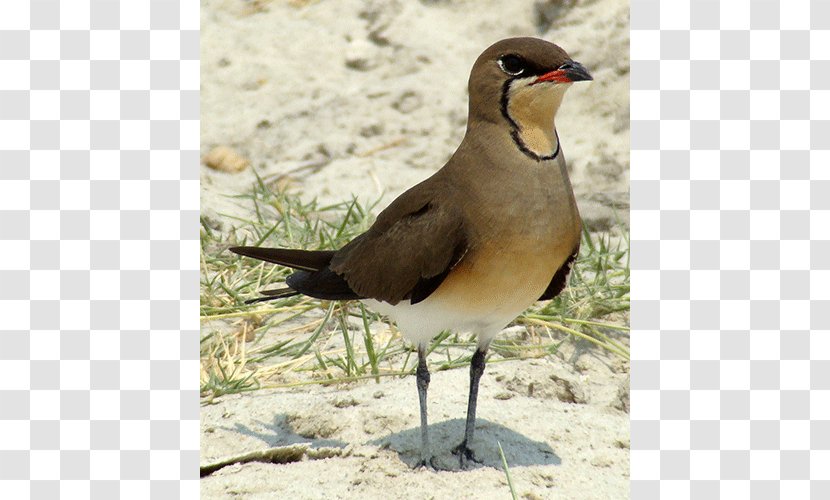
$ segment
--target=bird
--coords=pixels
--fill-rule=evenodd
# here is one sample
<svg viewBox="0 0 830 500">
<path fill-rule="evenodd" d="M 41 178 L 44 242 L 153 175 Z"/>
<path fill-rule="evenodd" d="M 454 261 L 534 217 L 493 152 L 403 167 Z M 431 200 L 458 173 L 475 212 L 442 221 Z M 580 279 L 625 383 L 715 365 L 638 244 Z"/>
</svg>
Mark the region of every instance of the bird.
<svg viewBox="0 0 830 500">
<path fill-rule="evenodd" d="M 247 302 L 258 302 L 300 294 L 325 300 L 360 300 L 373 310 L 395 321 L 404 338 L 417 346 L 416 384 L 419 398 L 421 445 L 417 466 L 435 467 L 429 441 L 427 398 L 430 376 L 427 364 L 427 347 L 432 338 L 446 330 L 474 334 L 477 340 L 469 371 L 470 382 L 465 429 L 461 443 L 452 450 L 463 469 L 479 462 L 471 446 L 474 436 L 479 382 L 485 370 L 488 347 L 499 332 L 536 301 L 552 299 L 562 291 L 579 250 L 582 224 L 554 119 L 566 92 L 574 82 L 593 80 L 587 69 L 556 44 L 538 38 L 519 37 L 500 40 L 482 52 L 470 71 L 468 118 L 464 138 L 446 164 L 425 180 L 407 190 L 381 211 L 370 228 L 337 250 L 312 250 L 252 247 L 235 247 L 228 249 L 237 254 L 295 269 L 285 280 L 286 287 L 262 291 L 263 296 Z"/>
</svg>

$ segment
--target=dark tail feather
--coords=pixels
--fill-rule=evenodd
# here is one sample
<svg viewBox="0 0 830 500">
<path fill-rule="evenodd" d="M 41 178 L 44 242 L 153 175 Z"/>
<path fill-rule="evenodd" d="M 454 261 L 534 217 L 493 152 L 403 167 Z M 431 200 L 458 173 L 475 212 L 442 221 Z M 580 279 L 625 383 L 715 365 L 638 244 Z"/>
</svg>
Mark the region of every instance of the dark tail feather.
<svg viewBox="0 0 830 500">
<path fill-rule="evenodd" d="M 286 284 L 293 289 L 305 295 L 324 300 L 349 300 L 363 298 L 353 291 L 343 277 L 335 273 L 327 267 L 319 271 L 311 272 L 299 270 L 287 277 Z"/>
<path fill-rule="evenodd" d="M 252 247 L 233 247 L 228 249 L 237 254 L 252 258 L 285 266 L 287 267 L 309 271 L 317 271 L 328 266 L 335 251 L 327 250 L 306 250 Z"/>
<path fill-rule="evenodd" d="M 264 290 L 260 292 L 264 295 L 254 299 L 246 300 L 244 304 L 250 304 L 268 301 L 292 296 L 299 295 L 299 292 L 290 288 L 281 288 L 279 289 Z"/>
<path fill-rule="evenodd" d="M 348 300 L 362 298 L 351 289 L 343 277 L 335 273 L 328 267 L 335 252 L 330 250 L 318 250 L 314 251 L 289 249 L 250 247 L 233 247 L 228 250 L 237 254 L 289 267 L 298 270 L 286 278 L 287 288 L 268 290 L 262 292 L 264 296 L 246 301 L 246 305 L 301 294 L 324 300 Z"/>
</svg>

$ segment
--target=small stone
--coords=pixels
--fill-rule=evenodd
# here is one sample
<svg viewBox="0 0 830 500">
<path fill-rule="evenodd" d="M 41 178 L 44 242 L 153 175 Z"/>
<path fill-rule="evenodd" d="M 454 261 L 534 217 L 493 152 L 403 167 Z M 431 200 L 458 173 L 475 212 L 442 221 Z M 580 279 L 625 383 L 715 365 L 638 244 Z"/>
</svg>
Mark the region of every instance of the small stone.
<svg viewBox="0 0 830 500">
<path fill-rule="evenodd" d="M 378 123 L 363 127 L 359 132 L 362 137 L 367 138 L 377 136 L 383 133 L 384 129 L 383 124 Z"/>
<path fill-rule="evenodd" d="M 207 166 L 216 170 L 232 173 L 237 173 L 243 171 L 250 165 L 250 161 L 232 148 L 227 146 L 216 146 L 208 154 L 203 157 L 203 163 Z"/>
<path fill-rule="evenodd" d="M 359 401 L 352 397 L 345 397 L 337 399 L 333 402 L 333 405 L 338 408 L 344 408 L 351 407 L 359 405 Z"/>
<path fill-rule="evenodd" d="M 417 93 L 413 91 L 405 91 L 392 106 L 396 110 L 403 114 L 411 113 L 421 107 L 423 103 L 422 97 Z"/>
<path fill-rule="evenodd" d="M 375 52 L 374 46 L 366 40 L 353 40 L 350 44 L 345 53 L 345 63 L 346 67 L 359 71 L 368 71 L 377 66 L 377 58 Z"/>
<path fill-rule="evenodd" d="M 563 402 L 578 404 L 587 404 L 590 400 L 590 395 L 586 385 L 580 384 L 578 380 L 566 378 L 553 374 L 549 377 L 556 385 L 556 398 Z"/>
</svg>

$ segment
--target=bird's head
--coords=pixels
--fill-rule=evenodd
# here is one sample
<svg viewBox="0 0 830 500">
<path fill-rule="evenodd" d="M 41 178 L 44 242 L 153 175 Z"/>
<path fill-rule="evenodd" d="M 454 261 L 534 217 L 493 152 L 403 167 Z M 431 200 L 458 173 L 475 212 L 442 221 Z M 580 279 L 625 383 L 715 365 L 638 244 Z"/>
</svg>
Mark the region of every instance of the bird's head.
<svg viewBox="0 0 830 500">
<path fill-rule="evenodd" d="M 581 64 L 575 61 L 558 45 L 536 38 L 510 38 L 495 43 L 480 55 L 472 69 L 469 84 L 470 102 L 469 121 L 481 120 L 507 126 L 518 147 L 531 156 L 541 159 L 555 156 L 558 151 L 554 120 L 565 92 L 573 82 L 591 80 L 591 76 Z"/>
</svg>

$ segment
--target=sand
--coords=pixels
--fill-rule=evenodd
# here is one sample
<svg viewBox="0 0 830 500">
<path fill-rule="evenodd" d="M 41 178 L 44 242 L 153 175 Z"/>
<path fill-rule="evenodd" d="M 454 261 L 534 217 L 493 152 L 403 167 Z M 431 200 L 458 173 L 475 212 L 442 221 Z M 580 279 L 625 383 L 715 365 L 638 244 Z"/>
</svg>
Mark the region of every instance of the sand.
<svg viewBox="0 0 830 500">
<path fill-rule="evenodd" d="M 590 228 L 604 232 L 628 221 L 628 4 L 619 0 L 561 1 L 285 1 L 202 0 L 201 142 L 203 155 L 218 145 L 231 147 L 252 164 L 240 173 L 225 173 L 202 167 L 202 214 L 223 222 L 226 214 L 250 217 L 250 207 L 228 197 L 251 189 L 255 176 L 278 177 L 303 198 L 338 203 L 354 194 L 382 208 L 404 190 L 430 175 L 447 160 L 463 136 L 466 117 L 468 71 L 478 54 L 493 41 L 510 36 L 538 36 L 556 42 L 591 71 L 595 82 L 572 86 L 556 122 L 584 220 Z M 484 465 L 468 471 L 413 470 L 418 444 L 418 407 L 414 378 L 387 378 L 348 385 L 265 390 L 223 397 L 202 410 L 202 464 L 236 454 L 296 443 L 309 443 L 312 449 L 335 448 L 340 456 L 308 457 L 287 464 L 251 463 L 226 467 L 202 479 L 202 497 L 292 498 L 506 498 L 509 494 L 497 447 L 501 442 L 517 493 L 526 498 L 611 499 L 628 497 L 628 417 L 626 406 L 628 364 L 600 350 L 569 342 L 557 357 L 491 364 L 482 378 L 475 449 Z M 450 470 L 458 465 L 448 451 L 462 438 L 468 377 L 466 369 L 435 372 L 430 389 L 431 432 L 438 463 Z"/>
<path fill-rule="evenodd" d="M 449 451 L 462 439 L 466 407 L 467 371 L 459 369 L 433 373 L 430 388 L 430 429 L 436 466 L 444 470 L 412 469 L 418 458 L 420 442 L 417 395 L 413 378 L 289 390 L 261 390 L 254 393 L 224 397 L 218 404 L 202 407 L 202 464 L 207 464 L 228 456 L 265 448 L 300 443 L 344 449 L 344 457 L 305 460 L 287 464 L 253 463 L 228 466 L 201 480 L 203 498 L 237 496 L 275 498 L 290 495 L 296 498 L 507 498 L 509 493 L 498 450 L 499 442 L 507 460 L 516 492 L 526 498 L 603 499 L 628 498 L 628 415 L 621 408 L 619 385 L 624 384 L 627 370 L 622 362 L 586 352 L 554 361 L 541 359 L 490 364 L 481 380 L 475 452 L 483 464 L 471 470 L 458 471 L 458 460 Z"/>
</svg>

